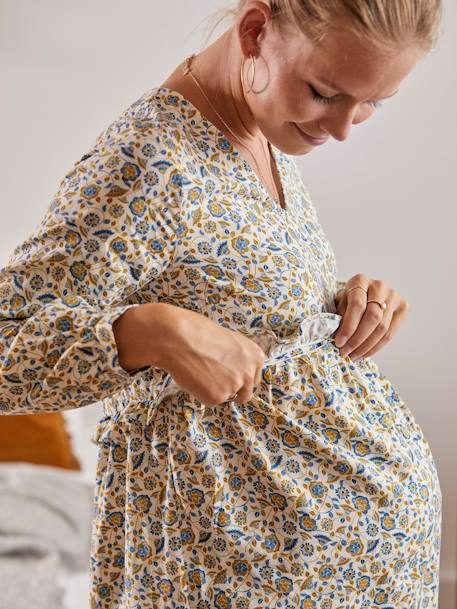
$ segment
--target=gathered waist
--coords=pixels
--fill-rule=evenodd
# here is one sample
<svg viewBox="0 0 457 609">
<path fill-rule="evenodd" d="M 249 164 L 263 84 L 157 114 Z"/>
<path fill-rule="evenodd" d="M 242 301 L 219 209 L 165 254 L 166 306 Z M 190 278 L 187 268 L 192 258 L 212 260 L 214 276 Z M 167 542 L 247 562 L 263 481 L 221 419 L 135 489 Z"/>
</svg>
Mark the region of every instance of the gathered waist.
<svg viewBox="0 0 457 609">
<path fill-rule="evenodd" d="M 260 346 L 267 356 L 264 363 L 264 369 L 301 356 L 318 348 L 323 342 L 328 341 L 338 328 L 342 317 L 335 313 L 321 313 L 303 320 L 299 327 L 299 333 L 285 339 L 278 338 L 274 333 L 263 330 L 250 338 Z M 187 394 L 174 380 L 169 373 L 165 379 L 162 387 L 154 399 L 128 404 L 123 408 L 103 417 L 97 425 L 92 439 L 93 443 L 99 443 L 101 437 L 106 437 L 114 426 L 118 428 L 123 423 L 127 425 L 132 421 L 148 425 L 153 421 L 159 405 L 167 398 L 182 393 L 190 396 L 186 403 L 192 410 L 202 411 L 207 407 L 203 404 L 197 405 L 194 397 Z M 269 404 L 273 408 L 272 386 L 269 382 Z"/>
<path fill-rule="evenodd" d="M 321 313 L 314 316 L 306 318 L 299 326 L 299 334 L 285 339 L 281 339 L 276 336 L 272 337 L 266 333 L 260 333 L 258 341 L 255 336 L 251 338 L 263 349 L 267 356 L 264 366 L 268 366 L 289 358 L 297 354 L 304 353 L 312 350 L 317 347 L 319 343 L 329 338 L 334 334 L 338 327 L 342 318 L 341 316 L 335 313 Z M 268 338 L 264 347 L 266 335 Z"/>
</svg>

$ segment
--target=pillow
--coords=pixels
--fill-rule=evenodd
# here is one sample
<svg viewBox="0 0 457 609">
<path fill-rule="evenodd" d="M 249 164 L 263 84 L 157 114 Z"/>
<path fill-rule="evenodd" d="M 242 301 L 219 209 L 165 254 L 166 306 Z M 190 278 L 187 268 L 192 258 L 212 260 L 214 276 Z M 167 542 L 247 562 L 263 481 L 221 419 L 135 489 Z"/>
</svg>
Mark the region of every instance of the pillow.
<svg viewBox="0 0 457 609">
<path fill-rule="evenodd" d="M 70 437 L 65 427 L 65 420 L 62 412 L 46 412 L 23 415 L 0 415 L 0 462 L 4 461 L 26 462 L 47 465 L 74 470 L 81 470 L 81 465 L 72 450 Z"/>
</svg>

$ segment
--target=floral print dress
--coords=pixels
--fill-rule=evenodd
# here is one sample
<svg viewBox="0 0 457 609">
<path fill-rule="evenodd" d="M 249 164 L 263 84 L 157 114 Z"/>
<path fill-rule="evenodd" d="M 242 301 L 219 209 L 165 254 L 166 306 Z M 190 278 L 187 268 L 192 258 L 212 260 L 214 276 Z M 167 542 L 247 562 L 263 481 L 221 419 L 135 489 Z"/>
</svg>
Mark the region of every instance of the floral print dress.
<svg viewBox="0 0 457 609">
<path fill-rule="evenodd" d="M 101 401 L 105 412 L 91 439 L 99 445 L 90 563 L 90 609 L 372 609 L 437 609 L 441 515 L 440 487 L 431 450 L 411 411 L 371 357 L 354 361 L 340 354 L 332 338 L 340 322 L 334 301 L 338 282 L 334 255 L 293 158 L 272 147 L 286 200 L 285 210 L 273 201 L 253 171 L 222 134 L 183 95 L 160 86 L 146 92 L 100 134 L 89 151 L 66 174 L 45 215 L 33 234 L 15 249 L 0 276 L 0 411 L 3 415 L 75 409 Z M 209 408 L 180 389 L 166 371 L 152 366 L 129 372 L 120 367 L 111 324 L 126 310 L 140 304 L 159 301 L 190 309 L 256 341 L 267 355 L 261 381 L 249 402 L 239 405 L 231 400 Z"/>
</svg>

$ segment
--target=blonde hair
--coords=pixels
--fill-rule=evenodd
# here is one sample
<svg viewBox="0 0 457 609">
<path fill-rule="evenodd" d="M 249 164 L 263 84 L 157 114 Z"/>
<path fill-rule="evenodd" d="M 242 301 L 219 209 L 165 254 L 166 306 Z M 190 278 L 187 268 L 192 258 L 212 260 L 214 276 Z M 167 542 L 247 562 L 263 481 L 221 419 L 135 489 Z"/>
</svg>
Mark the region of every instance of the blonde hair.
<svg viewBox="0 0 457 609">
<path fill-rule="evenodd" d="M 301 32 L 316 42 L 321 41 L 325 36 L 330 28 L 338 27 L 354 33 L 358 38 L 369 42 L 380 48 L 395 50 L 402 47 L 414 46 L 426 53 L 433 49 L 441 35 L 440 28 L 443 13 L 442 0 L 268 0 L 273 14 L 271 23 L 281 34 L 282 26 L 292 24 Z M 208 39 L 220 22 L 228 17 L 237 18 L 247 0 L 238 0 L 231 9 L 219 11 L 224 12 L 209 34 Z"/>
</svg>

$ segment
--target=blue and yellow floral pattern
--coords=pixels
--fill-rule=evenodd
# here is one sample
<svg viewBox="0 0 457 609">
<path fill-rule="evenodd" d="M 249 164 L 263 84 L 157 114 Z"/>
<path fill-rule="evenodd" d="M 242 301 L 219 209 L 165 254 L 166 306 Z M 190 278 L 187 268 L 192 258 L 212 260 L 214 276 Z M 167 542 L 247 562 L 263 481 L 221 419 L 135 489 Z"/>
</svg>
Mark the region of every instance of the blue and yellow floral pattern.
<svg viewBox="0 0 457 609">
<path fill-rule="evenodd" d="M 409 408 L 371 357 L 354 362 L 341 354 L 331 338 L 340 321 L 335 308 L 335 291 L 345 283 L 337 280 L 335 259 L 294 159 L 272 146 L 286 199 L 286 210 L 279 207 L 229 141 L 182 94 L 157 86 L 138 99 L 107 128 L 65 176 L 44 217 L 31 236 L 15 249 L 0 275 L 0 411 L 3 415 L 74 409 L 102 400 L 104 415 L 92 437 L 99 446 L 91 555 L 90 609 L 437 609 L 441 513 L 440 485 L 429 445 Z M 181 390 L 166 371 L 151 366 L 128 373 L 120 366 L 111 324 L 128 308 L 159 300 L 193 310 L 258 342 L 268 355 L 260 382 L 248 404 L 231 402 L 206 407 Z"/>
</svg>

